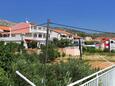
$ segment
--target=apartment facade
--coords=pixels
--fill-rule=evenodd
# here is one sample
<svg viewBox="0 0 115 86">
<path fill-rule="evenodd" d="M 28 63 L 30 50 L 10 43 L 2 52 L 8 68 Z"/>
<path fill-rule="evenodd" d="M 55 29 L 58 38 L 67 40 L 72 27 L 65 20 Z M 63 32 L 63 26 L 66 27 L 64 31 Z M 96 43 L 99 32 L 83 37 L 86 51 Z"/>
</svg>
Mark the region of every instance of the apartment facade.
<svg viewBox="0 0 115 86">
<path fill-rule="evenodd" d="M 24 43 L 25 48 L 28 48 L 27 44 L 32 41 L 36 41 L 37 43 L 38 48 L 41 44 L 45 44 L 46 40 L 47 28 L 42 26 L 37 25 L 27 22 L 20 22 L 22 23 L 18 23 L 13 26 L 9 27 L 1 26 L 0 29 L 0 41 L 5 41 L 6 43 L 8 42 L 12 42 L 21 43 L 22 40 Z M 64 30 L 60 29 L 56 28 L 58 29 L 51 29 L 50 27 L 49 34 L 49 40 L 51 41 L 55 38 L 59 39 L 57 40 L 64 39 L 68 39 L 72 41 L 74 44 L 74 42 L 78 42 L 78 40 L 80 37 L 71 33 L 68 32 Z"/>
<path fill-rule="evenodd" d="M 72 41 L 72 44 L 73 42 L 76 46 L 79 45 L 79 39 L 83 39 L 81 37 L 76 34 L 73 34 L 61 29 L 57 29 L 59 28 L 55 29 L 51 29 L 50 32 L 50 40 L 54 40 L 52 39 L 57 38 L 58 40 L 63 39 L 67 39 Z"/>
<path fill-rule="evenodd" d="M 13 26 L 9 27 L 6 28 L 9 28 L 8 31 L 3 30 L 0 34 L 0 41 L 10 42 L 14 42 L 21 43 L 21 41 L 24 41 L 24 44 L 27 49 L 27 43 L 31 41 L 36 41 L 38 46 L 40 44 L 45 44 L 46 36 L 46 29 L 48 28 L 40 26 L 26 22 L 21 22 L 23 23 L 19 23 Z"/>
<path fill-rule="evenodd" d="M 60 39 L 58 40 L 63 39 L 75 40 L 78 36 L 73 34 L 61 29 L 51 29 L 50 34 L 50 39 L 53 40 L 55 38 Z"/>
</svg>

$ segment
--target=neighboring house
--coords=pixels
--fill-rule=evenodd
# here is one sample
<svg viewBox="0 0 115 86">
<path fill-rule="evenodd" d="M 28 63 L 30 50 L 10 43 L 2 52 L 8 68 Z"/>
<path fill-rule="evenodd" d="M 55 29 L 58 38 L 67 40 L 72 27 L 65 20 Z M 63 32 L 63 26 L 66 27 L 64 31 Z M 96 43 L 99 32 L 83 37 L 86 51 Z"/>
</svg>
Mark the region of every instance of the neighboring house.
<svg viewBox="0 0 115 86">
<path fill-rule="evenodd" d="M 98 37 L 93 40 L 99 42 L 100 42 L 106 37 Z"/>
<path fill-rule="evenodd" d="M 53 40 L 55 38 L 60 39 L 58 40 L 63 39 L 72 39 L 72 37 L 71 33 L 68 32 L 60 29 L 51 29 L 50 34 L 50 39 Z"/>
<path fill-rule="evenodd" d="M 85 37 L 85 41 L 93 41 L 92 37 L 87 37 L 89 36 Z"/>
<path fill-rule="evenodd" d="M 17 42 L 21 43 L 19 42 L 24 41 L 26 49 L 28 47 L 26 46 L 28 42 L 32 41 L 36 41 L 38 45 L 41 44 L 45 44 L 46 36 L 46 29 L 48 28 L 45 27 L 34 25 L 30 23 L 26 22 L 27 23 L 23 22 L 21 23 L 19 23 L 11 27 L 7 27 L 10 29 L 8 30 L 10 31 L 6 32 L 5 31 L 1 33 L 0 41 L 1 39 L 1 41 L 10 42 L 8 41 Z M 8 37 L 5 36 L 6 34 L 7 36 Z"/>
<path fill-rule="evenodd" d="M 76 34 L 75 35 L 64 30 L 60 29 L 51 29 L 50 32 L 50 40 L 54 40 L 52 39 L 57 38 L 58 40 L 62 39 L 66 39 L 71 40 L 74 45 L 77 46 L 79 45 L 79 40 L 80 38 L 83 43 L 83 39 L 79 36 Z"/>
</svg>

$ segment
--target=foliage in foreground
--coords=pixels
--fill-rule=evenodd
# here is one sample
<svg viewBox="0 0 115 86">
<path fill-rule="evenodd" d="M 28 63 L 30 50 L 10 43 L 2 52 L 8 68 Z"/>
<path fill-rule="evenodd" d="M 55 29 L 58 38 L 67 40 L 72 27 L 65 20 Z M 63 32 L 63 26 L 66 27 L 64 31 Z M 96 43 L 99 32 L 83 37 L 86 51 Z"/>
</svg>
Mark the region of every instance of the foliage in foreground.
<svg viewBox="0 0 115 86">
<path fill-rule="evenodd" d="M 16 70 L 20 71 L 20 72 L 33 82 L 38 86 L 43 86 L 44 82 L 46 85 L 47 86 L 65 86 L 71 82 L 75 81 L 84 77 L 94 72 L 94 70 L 90 69 L 90 65 L 87 64 L 83 61 L 75 59 L 71 59 L 67 61 L 69 62 L 61 62 L 58 64 L 47 63 L 45 64 L 41 63 L 39 59 L 41 58 L 38 55 L 34 54 L 32 54 L 30 55 L 25 52 L 21 53 L 22 54 L 18 53 L 17 54 L 12 52 L 12 50 L 16 49 L 16 46 L 12 45 L 10 45 L 10 50 L 6 49 L 3 49 L 2 52 L 0 52 L 0 71 L 0 86 L 28 86 L 28 84 L 17 75 L 15 73 Z M 8 45 L 3 45 L 3 47 L 0 47 L 1 48 L 5 47 Z"/>
<path fill-rule="evenodd" d="M 45 65 L 45 64 L 40 63 L 37 57 L 36 58 L 36 54 L 34 57 L 30 55 L 27 57 L 23 56 L 19 56 L 13 64 L 13 71 L 14 73 L 17 69 L 18 70 L 23 74 L 29 79 L 33 82 L 38 86 L 42 86 L 43 85 L 42 80 L 44 80 L 44 82 L 46 85 L 47 86 L 65 86 L 71 82 L 78 80 L 94 72 L 94 71 L 90 69 L 90 66 L 82 61 L 74 59 L 69 59 L 67 63 L 63 62 L 62 62 L 58 64 L 52 64 L 50 63 Z M 13 75 L 13 76 L 17 77 L 16 78 L 13 77 L 15 82 L 17 83 L 15 84 L 15 85 L 20 86 L 28 86 L 27 83 L 26 83 L 19 78 L 18 77 L 19 76 Z M 20 84 L 18 85 L 16 84 Z"/>
</svg>

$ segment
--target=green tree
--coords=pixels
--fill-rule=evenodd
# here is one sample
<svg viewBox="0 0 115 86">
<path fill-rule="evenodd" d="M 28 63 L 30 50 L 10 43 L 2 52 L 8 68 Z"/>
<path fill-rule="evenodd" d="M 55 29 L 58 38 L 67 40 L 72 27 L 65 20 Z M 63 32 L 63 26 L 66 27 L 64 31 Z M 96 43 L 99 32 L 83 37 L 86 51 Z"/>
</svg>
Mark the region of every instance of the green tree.
<svg viewBox="0 0 115 86">
<path fill-rule="evenodd" d="M 7 72 L 5 71 L 3 70 L 5 69 L 0 68 L 0 86 L 10 86 L 11 85 L 12 86 L 13 84 L 13 83 L 9 77 L 8 76 Z"/>
<path fill-rule="evenodd" d="M 47 48 L 45 45 L 42 45 L 41 48 L 41 54 L 40 52 L 39 57 L 41 61 L 41 62 L 45 62 L 46 56 L 46 49 L 47 51 L 47 62 L 53 61 L 54 59 L 60 56 L 60 54 L 57 49 L 57 47 L 53 44 L 49 43 Z"/>
<path fill-rule="evenodd" d="M 59 40 L 55 38 L 54 40 L 53 38 L 53 42 L 57 47 L 62 48 L 67 47 L 72 45 L 72 41 L 68 39 L 63 39 Z"/>
</svg>

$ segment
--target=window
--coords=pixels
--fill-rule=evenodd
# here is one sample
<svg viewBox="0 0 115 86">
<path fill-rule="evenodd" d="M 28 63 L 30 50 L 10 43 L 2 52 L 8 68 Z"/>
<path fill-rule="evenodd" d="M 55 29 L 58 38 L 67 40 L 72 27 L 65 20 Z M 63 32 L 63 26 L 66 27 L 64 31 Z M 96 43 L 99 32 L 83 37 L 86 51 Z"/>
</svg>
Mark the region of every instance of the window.
<svg viewBox="0 0 115 86">
<path fill-rule="evenodd" d="M 44 28 L 43 26 L 43 30 L 46 30 L 45 26 Z"/>
<path fill-rule="evenodd" d="M 41 30 L 41 27 L 39 27 L 39 30 Z"/>
<path fill-rule="evenodd" d="M 46 38 L 46 34 L 43 34 L 43 38 Z"/>
<path fill-rule="evenodd" d="M 36 28 L 38 27 L 34 26 L 34 30 L 38 29 Z"/>
<path fill-rule="evenodd" d="M 10 35 L 13 37 L 15 37 L 15 34 Z"/>
<path fill-rule="evenodd" d="M 34 37 L 36 38 L 37 37 L 37 33 L 34 33 Z"/>
<path fill-rule="evenodd" d="M 31 30 L 35 30 L 36 28 L 36 26 L 31 26 Z"/>
<path fill-rule="evenodd" d="M 72 36 L 69 36 L 70 39 Z"/>
<path fill-rule="evenodd" d="M 38 36 L 40 38 L 42 38 L 42 34 L 40 32 Z"/>
<path fill-rule="evenodd" d="M 33 26 L 31 26 L 31 29 L 33 29 Z"/>
</svg>

